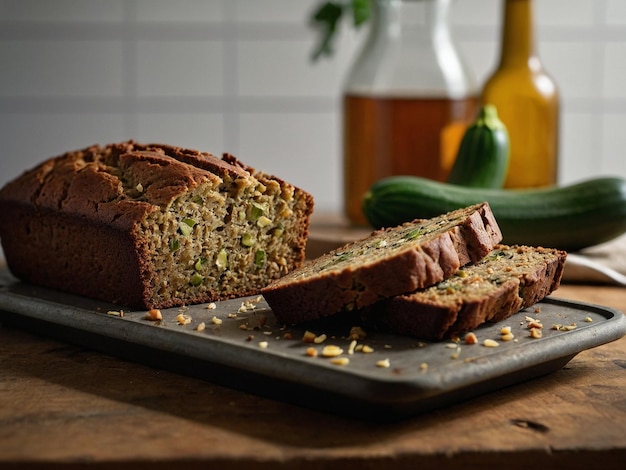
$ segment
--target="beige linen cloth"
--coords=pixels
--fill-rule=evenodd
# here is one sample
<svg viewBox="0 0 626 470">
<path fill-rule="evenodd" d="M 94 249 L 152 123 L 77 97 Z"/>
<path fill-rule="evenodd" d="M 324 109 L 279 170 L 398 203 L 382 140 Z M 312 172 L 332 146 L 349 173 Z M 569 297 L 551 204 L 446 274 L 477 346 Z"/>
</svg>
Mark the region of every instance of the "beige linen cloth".
<svg viewBox="0 0 626 470">
<path fill-rule="evenodd" d="M 618 285 L 626 287 L 626 235 L 622 235 L 614 240 L 576 252 L 568 253 L 563 277 L 563 281 L 575 282 L 598 283 Z"/>
</svg>

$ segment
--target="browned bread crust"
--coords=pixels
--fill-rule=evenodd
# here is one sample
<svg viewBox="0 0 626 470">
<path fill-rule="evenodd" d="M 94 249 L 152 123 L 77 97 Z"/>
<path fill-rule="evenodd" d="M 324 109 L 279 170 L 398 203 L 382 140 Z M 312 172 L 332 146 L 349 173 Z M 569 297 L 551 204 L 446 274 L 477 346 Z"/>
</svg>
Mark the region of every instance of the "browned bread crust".
<svg viewBox="0 0 626 470">
<path fill-rule="evenodd" d="M 372 304 L 382 299 L 408 292 L 434 284 L 450 276 L 462 266 L 472 261 L 477 261 L 490 252 L 501 239 L 501 233 L 488 204 L 483 203 L 426 220 L 417 220 L 403 225 L 374 232 L 367 238 L 351 243 L 322 256 L 272 283 L 261 291 L 279 321 L 290 324 L 313 320 L 341 312 L 359 309 Z"/>
<path fill-rule="evenodd" d="M 558 288 L 563 272 L 566 256 L 565 251 L 536 247 L 499 245 L 491 253 L 475 264 L 466 266 L 449 279 L 429 288 L 384 300 L 362 314 L 366 322 L 382 330 L 429 340 L 439 340 L 469 331 L 486 322 L 500 322 L 522 309 L 535 304 Z"/>
<path fill-rule="evenodd" d="M 255 170 L 230 155 L 219 158 L 208 153 L 158 144 L 145 145 L 129 141 L 103 147 L 96 145 L 48 160 L 9 183 L 0 190 L 0 236 L 10 271 L 22 280 L 128 306 L 140 308 L 161 308 L 255 294 L 266 284 L 302 264 L 313 200 L 309 194 L 277 178 Z"/>
</svg>

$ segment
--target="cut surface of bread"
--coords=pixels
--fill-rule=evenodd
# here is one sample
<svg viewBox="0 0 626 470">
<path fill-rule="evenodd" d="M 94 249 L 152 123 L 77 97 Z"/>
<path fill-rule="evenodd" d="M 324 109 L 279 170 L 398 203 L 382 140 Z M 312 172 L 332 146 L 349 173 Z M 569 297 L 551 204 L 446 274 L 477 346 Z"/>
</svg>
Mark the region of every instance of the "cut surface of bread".
<svg viewBox="0 0 626 470">
<path fill-rule="evenodd" d="M 490 252 L 502 237 L 500 230 L 487 203 L 482 203 L 425 220 L 418 220 L 395 227 L 376 231 L 366 238 L 346 245 L 328 253 L 275 281 L 261 291 L 279 321 L 288 324 L 300 323 L 332 315 L 342 311 L 352 311 L 375 303 L 384 298 L 408 292 L 437 283 L 450 276 L 462 266 L 472 261 L 477 261 Z"/>
<path fill-rule="evenodd" d="M 302 265 L 313 199 L 309 194 L 280 179 L 248 167 L 229 154 L 221 158 L 193 150 L 157 144 L 145 145 L 130 141 L 101 147 L 97 145 L 48 160 L 9 183 L 0 192 L 0 236 L 10 270 L 21 280 L 136 308 L 161 308 L 255 294 L 267 283 Z"/>
<path fill-rule="evenodd" d="M 564 267 L 566 253 L 560 250 L 537 247 L 499 245 L 482 260 L 462 268 L 449 278 L 431 287 L 381 301 L 363 314 L 366 322 L 382 330 L 428 340 L 439 340 L 469 331 L 486 322 L 500 322 L 521 310 L 538 302 L 558 288 Z"/>
</svg>

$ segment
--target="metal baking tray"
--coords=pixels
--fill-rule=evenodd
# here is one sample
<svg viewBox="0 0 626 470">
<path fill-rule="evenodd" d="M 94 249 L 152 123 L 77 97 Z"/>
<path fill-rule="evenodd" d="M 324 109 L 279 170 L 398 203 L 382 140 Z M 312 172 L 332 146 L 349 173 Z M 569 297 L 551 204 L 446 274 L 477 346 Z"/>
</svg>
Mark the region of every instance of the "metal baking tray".
<svg viewBox="0 0 626 470">
<path fill-rule="evenodd" d="M 499 324 L 489 324 L 475 329 L 478 344 L 468 345 L 461 341 L 424 342 L 408 337 L 369 332 L 351 348 L 350 325 L 329 321 L 289 327 L 278 324 L 264 299 L 252 297 L 219 302 L 213 307 L 206 304 L 162 310 L 162 321 L 148 321 L 145 311 L 119 311 L 121 307 L 18 282 L 4 268 L 0 273 L 0 322 L 36 332 L 151 366 L 191 375 L 219 384 L 299 405 L 358 417 L 367 420 L 395 420 L 449 405 L 558 370 L 580 352 L 618 339 L 626 334 L 626 317 L 619 311 L 607 307 L 549 298 Z M 335 364 L 331 358 L 306 355 L 309 347 L 320 353 L 328 345 L 337 346 L 345 352 L 339 357 L 349 359 L 347 364 Z M 542 321 L 542 338 L 530 338 L 529 322 L 531 318 Z M 310 343 L 302 341 L 306 330 L 313 333 L 324 342 Z M 502 342 L 501 328 L 508 325 L 515 339 Z M 500 346 L 488 348 L 482 344 L 485 339 L 495 340 Z M 182 325 L 177 319 L 181 314 L 191 322 Z M 206 325 L 202 331 L 197 330 L 200 323 Z"/>
</svg>

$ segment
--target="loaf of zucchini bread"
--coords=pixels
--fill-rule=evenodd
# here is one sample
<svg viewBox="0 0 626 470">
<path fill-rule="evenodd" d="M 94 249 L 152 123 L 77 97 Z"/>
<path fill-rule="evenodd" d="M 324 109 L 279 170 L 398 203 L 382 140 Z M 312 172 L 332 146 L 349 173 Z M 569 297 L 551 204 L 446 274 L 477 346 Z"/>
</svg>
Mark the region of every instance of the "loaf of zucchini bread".
<svg viewBox="0 0 626 470">
<path fill-rule="evenodd" d="M 361 320 L 381 330 L 420 338 L 426 340 L 438 340 L 451 337 L 471 330 L 486 322 L 499 322 L 525 308 L 535 304 L 559 287 L 567 253 L 561 250 L 538 247 L 499 245 L 482 260 L 459 269 L 453 276 L 431 287 L 384 300 L 361 313 Z"/>
<path fill-rule="evenodd" d="M 229 154 L 221 158 L 194 150 L 155 144 L 145 145 L 129 141 L 100 147 L 96 145 L 48 160 L 10 182 L 0 190 L 0 237 L 9 268 L 15 276 L 25 281 L 135 308 L 162 308 L 255 294 L 268 283 L 301 265 L 303 261 L 313 200 L 310 194 L 278 178 L 248 167 Z"/>
<path fill-rule="evenodd" d="M 463 265 L 480 260 L 492 250 L 502 237 L 500 230 L 487 203 L 482 203 L 425 220 L 418 220 L 395 227 L 376 231 L 366 238 L 346 245 L 321 256 L 263 288 L 262 293 L 279 321 L 288 324 L 300 323 L 348 311 L 360 309 L 384 299 L 438 283 L 452 275 Z"/>
</svg>

